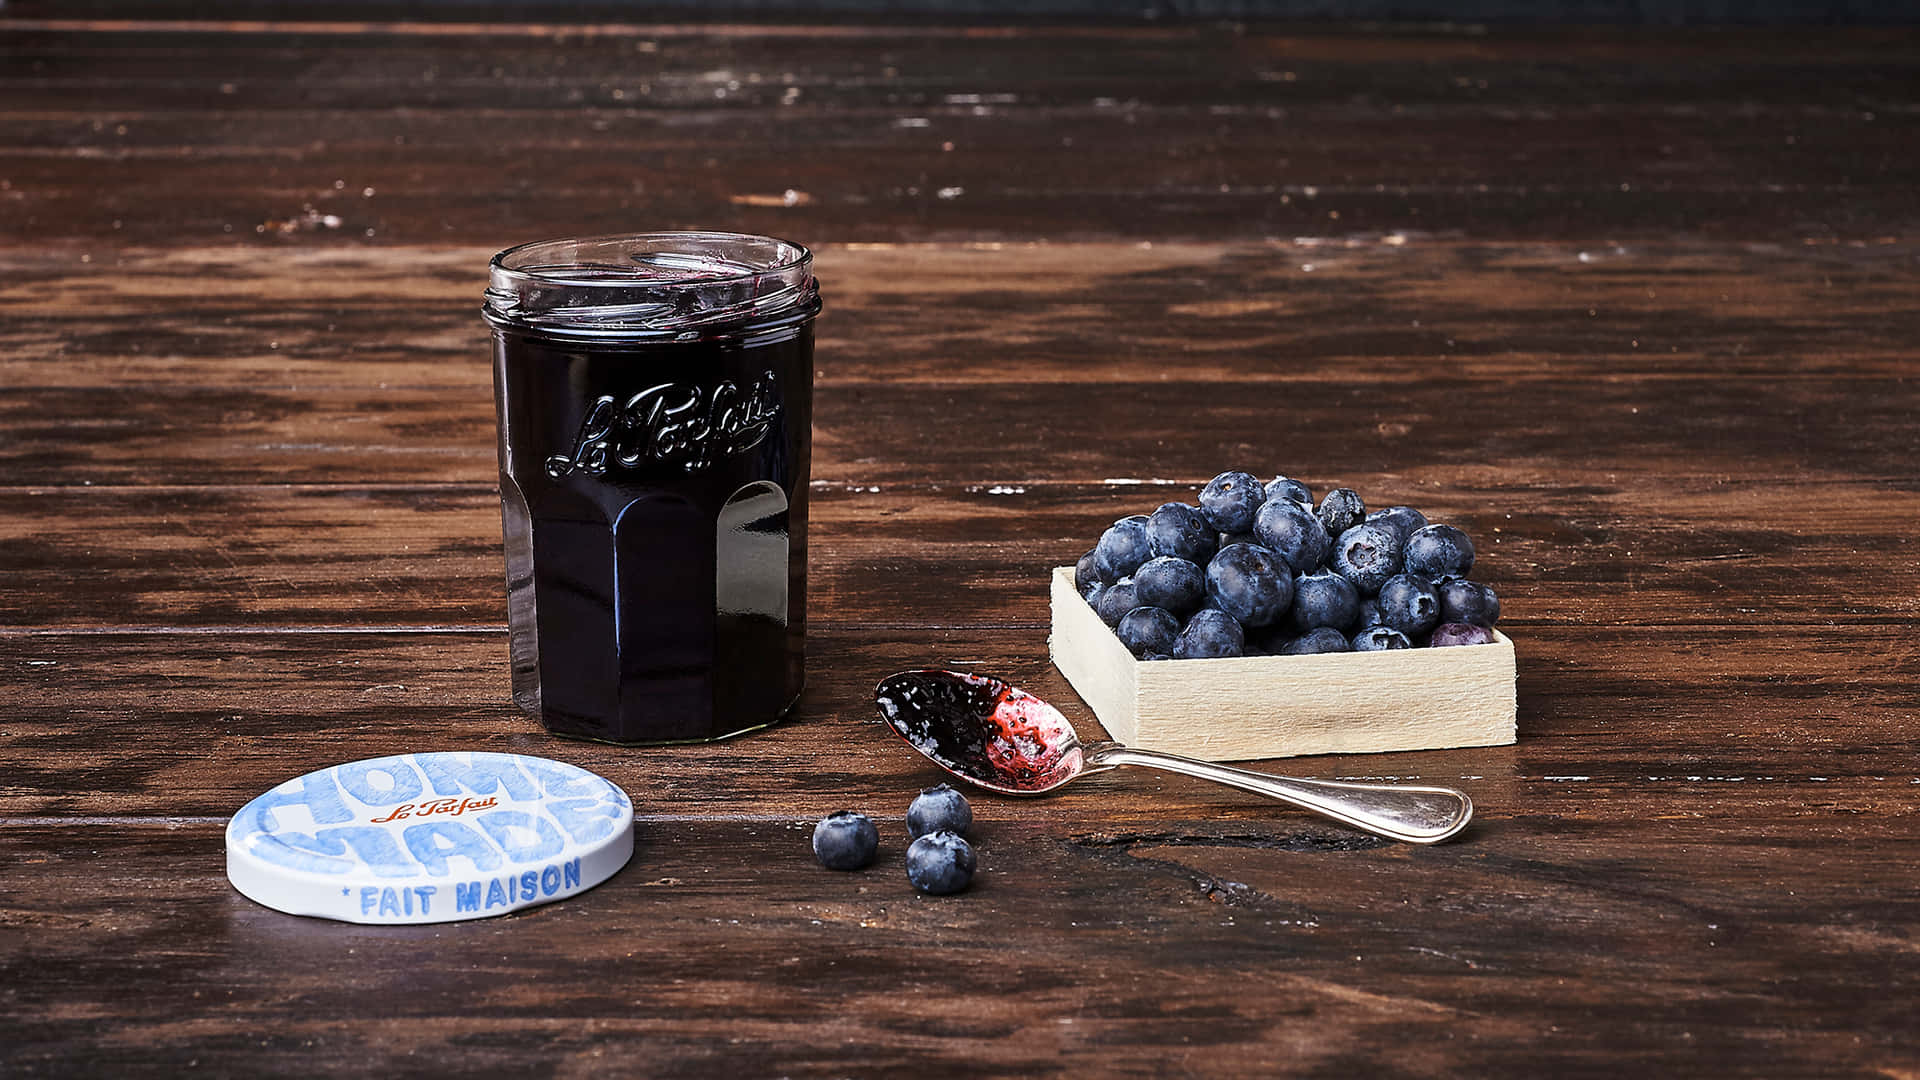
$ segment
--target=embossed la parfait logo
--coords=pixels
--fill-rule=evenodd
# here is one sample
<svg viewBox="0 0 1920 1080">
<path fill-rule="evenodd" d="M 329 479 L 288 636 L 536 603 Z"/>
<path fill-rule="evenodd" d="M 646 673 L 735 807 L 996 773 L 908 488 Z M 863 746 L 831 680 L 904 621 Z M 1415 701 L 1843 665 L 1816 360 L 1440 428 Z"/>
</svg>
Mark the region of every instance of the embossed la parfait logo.
<svg viewBox="0 0 1920 1080">
<path fill-rule="evenodd" d="M 664 383 L 636 393 L 623 402 L 611 395 L 600 396 L 591 403 L 568 453 L 551 455 L 545 464 L 548 474 L 557 479 L 578 472 L 600 477 L 612 467 L 635 468 L 649 461 L 679 465 L 689 472 L 703 471 L 720 458 L 746 451 L 763 441 L 782 410 L 774 372 L 766 371 L 744 391 L 732 381 L 723 381 L 709 389 L 685 383 Z"/>
</svg>

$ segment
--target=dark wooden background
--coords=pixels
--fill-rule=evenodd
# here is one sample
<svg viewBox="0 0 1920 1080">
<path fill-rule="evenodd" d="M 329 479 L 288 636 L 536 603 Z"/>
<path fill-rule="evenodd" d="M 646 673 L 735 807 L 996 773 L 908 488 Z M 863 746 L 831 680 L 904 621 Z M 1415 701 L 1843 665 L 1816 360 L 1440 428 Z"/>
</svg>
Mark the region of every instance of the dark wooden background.
<svg viewBox="0 0 1920 1080">
<path fill-rule="evenodd" d="M 0 1074 L 721 1075 L 1920 1076 L 1920 799 L 1919 568 L 1920 33 L 1909 29 L 1412 31 L 1209 27 L 87 21 L 16 3 L 0 23 Z M 549 740 L 508 705 L 489 376 L 477 300 L 494 249 L 543 236 L 686 226 L 767 231 L 813 244 L 828 295 L 818 354 L 809 690 L 791 724 L 722 746 L 622 751 Z M 1472 791 L 1481 817 L 1458 843 L 1395 845 L 1177 778 L 1109 773 L 1048 801 L 976 800 L 982 875 L 965 896 L 919 898 L 898 870 L 905 802 L 936 775 L 872 722 L 871 684 L 910 664 L 975 664 L 1054 698 L 1088 734 L 1098 726 L 1045 660 L 1047 567 L 1072 560 L 1112 518 L 1184 497 L 1223 467 L 1279 472 L 1423 508 L 1472 532 L 1520 653 L 1517 746 L 1275 763 L 1310 775 L 1444 781 Z M 223 877 L 222 826 L 254 793 L 312 768 L 385 753 L 448 747 L 527 751 L 582 763 L 624 784 L 639 807 L 639 853 L 621 876 L 577 900 L 497 920 L 418 928 L 365 928 L 280 916 L 233 893 Z M 811 821 L 844 806 L 882 817 L 883 862 L 860 876 L 819 870 L 806 847 Z"/>
</svg>

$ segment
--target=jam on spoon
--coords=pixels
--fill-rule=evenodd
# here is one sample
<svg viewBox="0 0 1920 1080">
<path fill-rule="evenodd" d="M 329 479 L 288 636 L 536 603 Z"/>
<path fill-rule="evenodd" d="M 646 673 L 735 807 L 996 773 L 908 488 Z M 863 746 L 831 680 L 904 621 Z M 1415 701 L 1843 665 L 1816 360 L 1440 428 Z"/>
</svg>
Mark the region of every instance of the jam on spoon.
<svg viewBox="0 0 1920 1080">
<path fill-rule="evenodd" d="M 1434 843 L 1457 835 L 1472 818 L 1472 802 L 1462 791 L 1443 787 L 1359 784 L 1278 776 L 1104 742 L 1082 745 L 1064 717 L 1048 703 L 991 676 L 940 670 L 913 670 L 890 675 L 876 686 L 876 703 L 885 722 L 914 748 L 948 772 L 989 790 L 1026 797 L 1053 791 L 1083 774 L 1126 765 L 1138 765 L 1208 779 L 1279 800 L 1379 835 L 1415 843 Z"/>
</svg>

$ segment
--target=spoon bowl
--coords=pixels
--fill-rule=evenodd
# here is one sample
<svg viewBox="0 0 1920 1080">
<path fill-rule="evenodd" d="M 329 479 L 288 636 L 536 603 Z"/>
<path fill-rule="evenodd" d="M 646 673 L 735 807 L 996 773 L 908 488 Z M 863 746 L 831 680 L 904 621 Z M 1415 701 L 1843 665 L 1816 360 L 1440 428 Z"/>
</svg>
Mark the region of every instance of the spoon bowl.
<svg viewBox="0 0 1920 1080">
<path fill-rule="evenodd" d="M 1471 820 L 1473 805 L 1467 794 L 1447 787 L 1361 784 L 1278 776 L 1104 742 L 1083 745 L 1066 719 L 1051 704 L 992 676 L 923 668 L 889 675 L 877 685 L 874 699 L 884 721 L 911 746 L 946 771 L 979 787 L 1008 795 L 1035 796 L 1054 791 L 1083 775 L 1124 765 L 1138 765 L 1207 779 L 1270 797 L 1385 837 L 1416 843 L 1435 843 L 1458 834 Z"/>
</svg>

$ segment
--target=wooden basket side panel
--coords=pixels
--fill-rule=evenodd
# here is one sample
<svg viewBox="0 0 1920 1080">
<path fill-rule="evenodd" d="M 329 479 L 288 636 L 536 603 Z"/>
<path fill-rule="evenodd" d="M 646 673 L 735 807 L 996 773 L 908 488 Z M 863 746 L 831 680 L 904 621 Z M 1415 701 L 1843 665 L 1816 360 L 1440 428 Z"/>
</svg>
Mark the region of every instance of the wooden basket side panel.
<svg viewBox="0 0 1920 1080">
<path fill-rule="evenodd" d="M 1071 566 L 1054 570 L 1051 585 L 1052 630 L 1048 641 L 1052 661 L 1101 722 L 1109 738 L 1131 744 L 1137 734 L 1136 673 L 1139 664 L 1076 589 Z"/>
<path fill-rule="evenodd" d="M 1194 661 L 1141 665 L 1134 746 L 1214 760 L 1240 760 L 1317 754 L 1398 751 L 1509 744 L 1516 740 L 1514 658 L 1510 640 L 1483 647 L 1242 660 Z"/>
</svg>

